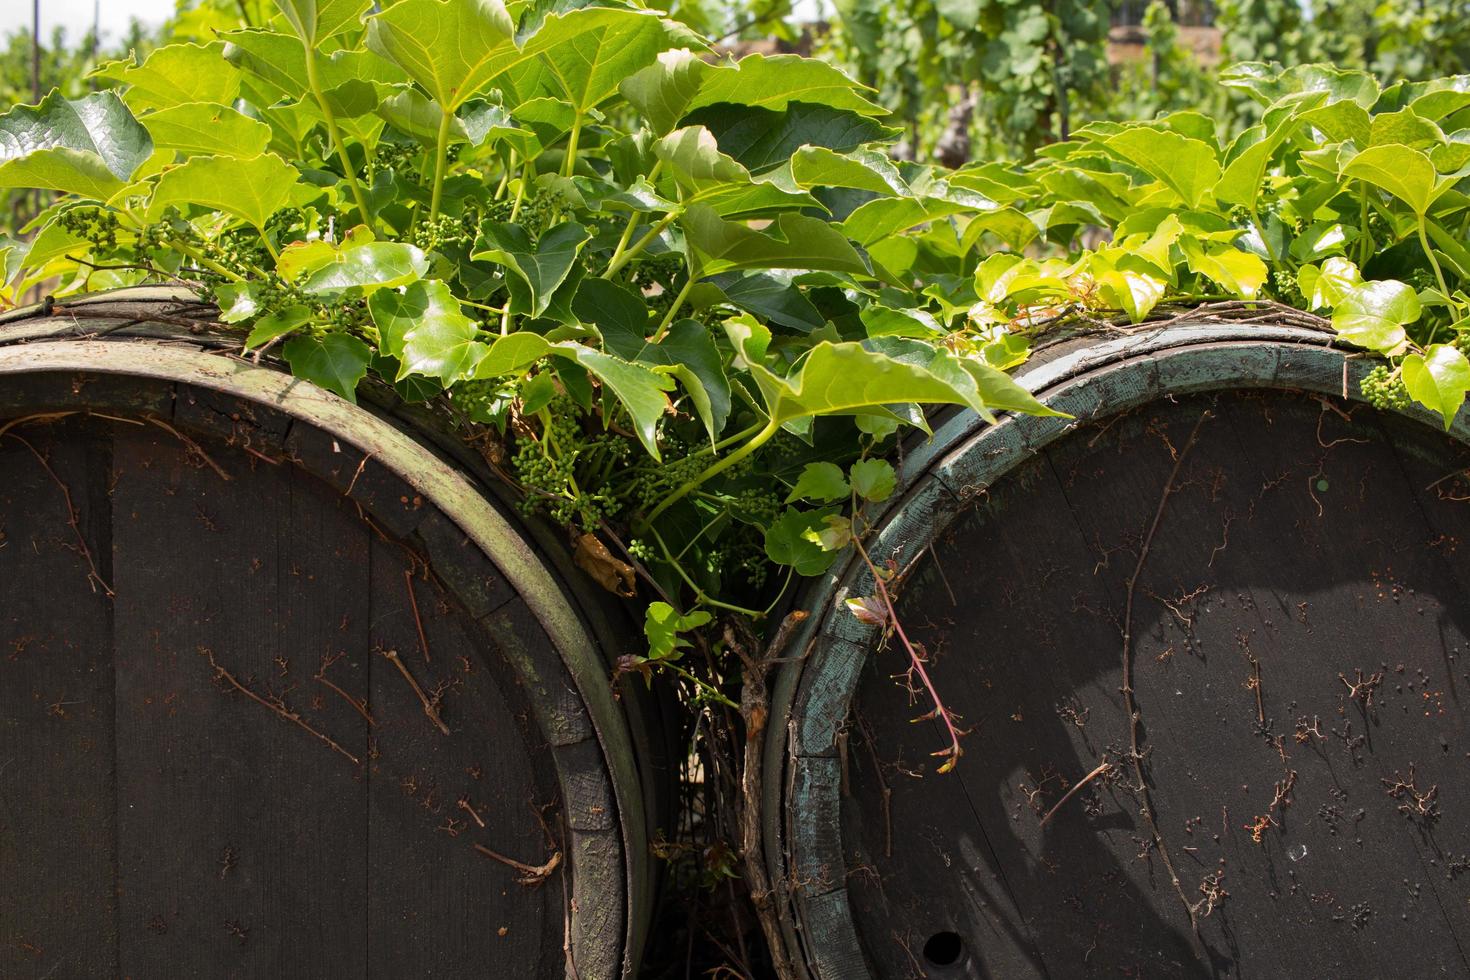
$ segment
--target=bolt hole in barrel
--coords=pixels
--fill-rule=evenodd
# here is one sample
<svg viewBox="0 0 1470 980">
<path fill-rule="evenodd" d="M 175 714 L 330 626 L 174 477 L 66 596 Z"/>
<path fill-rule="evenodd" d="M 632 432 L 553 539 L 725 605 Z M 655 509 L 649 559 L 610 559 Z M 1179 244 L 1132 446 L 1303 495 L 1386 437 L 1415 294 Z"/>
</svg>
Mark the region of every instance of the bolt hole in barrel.
<svg viewBox="0 0 1470 980">
<path fill-rule="evenodd" d="M 952 966 L 960 961 L 964 953 L 963 941 L 959 935 L 952 931 L 942 931 L 934 934 L 926 941 L 922 952 L 926 965 L 940 967 Z"/>
</svg>

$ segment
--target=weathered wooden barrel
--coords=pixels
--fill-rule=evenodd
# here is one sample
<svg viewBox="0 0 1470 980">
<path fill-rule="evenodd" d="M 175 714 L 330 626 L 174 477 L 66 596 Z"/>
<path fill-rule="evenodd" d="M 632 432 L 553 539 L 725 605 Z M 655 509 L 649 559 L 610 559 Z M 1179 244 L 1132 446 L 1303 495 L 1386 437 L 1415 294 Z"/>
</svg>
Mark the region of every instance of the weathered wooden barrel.
<svg viewBox="0 0 1470 980">
<path fill-rule="evenodd" d="M 1426 414 L 1381 412 L 1359 401 L 1358 381 L 1371 366 L 1306 326 L 1194 322 L 1072 339 L 1047 345 L 1018 376 L 1032 392 L 1073 419 L 954 416 L 903 457 L 901 491 L 880 515 L 868 550 L 876 563 L 894 562 L 897 618 L 964 734 L 958 768 L 940 775 L 930 753 L 949 744 L 939 720 L 911 721 L 932 710 L 899 639 L 853 618 L 841 600 L 875 595 L 875 584 L 858 556 L 840 564 L 803 604 L 814 613 L 773 695 L 765 834 L 793 954 L 813 977 L 1311 977 L 1466 976 L 1470 922 L 1470 751 L 1464 700 L 1470 696 L 1470 426 L 1462 412 L 1450 434 Z"/>
<path fill-rule="evenodd" d="M 614 698 L 609 666 L 629 635 L 550 542 L 513 517 L 466 452 L 455 457 L 392 412 L 353 405 L 285 373 L 235 357 L 240 341 L 190 321 L 203 310 L 150 291 L 130 291 L 0 318 L 0 928 L 0 976 L 631 977 L 653 897 L 646 842 L 662 807 L 658 761 L 641 750 L 657 725 L 635 701 Z"/>
</svg>

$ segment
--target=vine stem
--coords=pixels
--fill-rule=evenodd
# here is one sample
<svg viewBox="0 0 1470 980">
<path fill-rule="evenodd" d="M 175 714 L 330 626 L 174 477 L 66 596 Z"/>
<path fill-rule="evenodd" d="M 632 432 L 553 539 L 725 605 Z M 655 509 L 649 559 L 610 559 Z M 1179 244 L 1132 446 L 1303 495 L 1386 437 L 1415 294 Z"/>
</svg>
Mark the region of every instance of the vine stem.
<svg viewBox="0 0 1470 980">
<path fill-rule="evenodd" d="M 728 456 L 716 462 L 689 481 L 682 485 L 661 501 L 639 524 L 639 530 L 650 529 L 653 522 L 673 504 L 715 476 L 735 465 L 752 454 L 773 437 L 780 429 L 780 423 L 772 417 L 751 440 Z"/>
<path fill-rule="evenodd" d="M 581 129 L 583 122 L 582 114 L 579 112 L 574 115 L 573 123 L 569 134 L 563 171 L 563 176 L 569 179 L 573 176 Z"/>
<path fill-rule="evenodd" d="M 691 272 L 682 288 L 676 295 L 672 303 L 649 342 L 655 344 L 659 343 L 665 336 L 674 319 L 677 312 L 683 305 L 695 283 L 696 278 Z"/>
<path fill-rule="evenodd" d="M 954 723 L 952 714 L 945 705 L 924 665 L 924 659 L 907 636 L 897 613 L 881 572 L 872 560 L 856 534 L 852 538 L 853 545 L 874 579 L 880 600 L 883 604 L 887 622 L 899 638 L 909 658 L 912 669 L 917 673 L 935 707 L 934 714 L 943 721 L 951 742 L 949 748 L 936 752 L 931 755 L 948 755 L 948 761 L 940 767 L 940 772 L 951 771 L 963 752 L 959 741 L 962 734 Z"/>
<path fill-rule="evenodd" d="M 640 212 L 635 211 L 631 216 L 612 254 L 607 274 L 610 275 L 613 269 L 613 265 L 620 259 L 632 238 L 634 232 L 640 222 L 642 216 Z M 646 178 L 650 185 L 654 185 L 663 166 L 663 160 L 659 159 L 654 164 Z"/>
<path fill-rule="evenodd" d="M 1450 293 L 1445 278 L 1429 241 L 1427 231 L 1427 224 L 1425 215 L 1421 214 L 1418 217 L 1418 235 L 1422 248 L 1432 267 L 1442 294 L 1448 302 L 1452 302 Z"/>
<path fill-rule="evenodd" d="M 619 271 L 656 239 L 659 234 L 678 217 L 682 209 L 677 208 L 667 214 L 650 228 L 634 245 L 610 263 L 603 277 L 610 277 Z"/>
<path fill-rule="evenodd" d="M 359 183 L 337 126 L 335 116 L 326 98 L 318 77 L 314 46 L 304 44 L 305 63 L 308 85 L 323 114 L 329 137 L 335 148 L 353 197 L 354 202 L 360 213 L 363 223 L 372 229 L 373 223 Z"/>
<path fill-rule="evenodd" d="M 757 619 L 764 617 L 768 611 L 753 610 L 722 602 L 707 595 L 691 578 L 679 563 L 655 528 L 651 526 L 647 528 L 657 542 L 667 561 L 685 583 L 695 594 L 697 603 L 748 616 Z"/>
<path fill-rule="evenodd" d="M 447 164 L 447 153 L 451 122 L 454 116 L 445 108 L 442 112 L 436 138 L 435 151 L 435 166 L 428 222 L 432 226 L 439 213 L 442 196 L 442 190 Z"/>
<path fill-rule="evenodd" d="M 1142 805 L 1142 812 L 1151 830 L 1155 847 L 1159 852 L 1174 887 L 1187 913 L 1192 929 L 1198 934 L 1196 906 L 1191 904 L 1185 894 L 1159 827 L 1144 773 L 1140 748 L 1140 714 L 1134 696 L 1132 681 L 1132 626 L 1137 582 L 1141 575 L 1185 459 L 1192 448 L 1205 421 L 1213 416 L 1207 408 L 1201 415 L 1175 457 L 1174 464 L 1164 488 L 1152 522 L 1140 548 L 1137 563 L 1126 584 L 1126 599 L 1122 633 L 1122 688 L 1130 732 L 1130 757 Z"/>
</svg>

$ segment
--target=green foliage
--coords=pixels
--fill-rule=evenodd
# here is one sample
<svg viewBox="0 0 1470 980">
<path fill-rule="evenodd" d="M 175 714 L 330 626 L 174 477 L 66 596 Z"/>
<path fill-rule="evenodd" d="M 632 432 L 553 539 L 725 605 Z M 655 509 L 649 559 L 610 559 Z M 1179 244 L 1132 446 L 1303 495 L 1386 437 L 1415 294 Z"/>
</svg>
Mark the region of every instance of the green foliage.
<svg viewBox="0 0 1470 980">
<path fill-rule="evenodd" d="M 493 0 L 403 0 L 374 14 L 359 0 L 283 0 L 250 22 L 214 23 L 221 40 L 182 40 L 97 74 L 102 91 L 0 113 L 0 184 L 49 192 L 32 241 L 0 245 L 9 297 L 44 281 L 61 297 L 93 287 L 156 280 L 192 282 L 254 351 L 282 356 L 296 374 L 351 400 L 365 382 L 393 387 L 406 401 L 440 399 L 522 495 L 522 508 L 617 547 L 658 602 L 649 612 L 650 654 L 635 669 L 668 671 L 702 698 L 720 696 L 678 663 L 685 640 L 715 609 L 762 617 L 791 576 L 819 574 L 866 532 L 856 514 L 898 492 L 887 443 L 902 427 L 925 427 L 925 407 L 951 403 L 980 413 L 1047 411 L 1004 373 L 1025 359 L 1032 334 L 1056 322 L 1138 322 L 1214 299 L 1285 302 L 1330 315 L 1342 339 L 1388 358 L 1364 391 L 1380 405 L 1412 399 L 1452 420 L 1470 383 L 1466 172 L 1470 159 L 1470 103 L 1460 79 L 1383 87 L 1367 73 L 1243 64 L 1225 75 L 1232 92 L 1259 103 L 1258 121 L 1223 142 L 1211 117 L 1178 111 L 1149 122 L 1092 122 L 1018 167 L 993 161 L 951 170 L 892 161 L 894 131 L 870 91 L 828 65 L 785 56 L 718 59 L 683 25 L 633 3 L 503 5 Z M 979 0 L 944 0 L 929 11 L 946 55 L 990 72 L 1004 116 L 1028 146 L 1053 132 L 1093 81 L 1102 7 L 1080 3 L 1038 8 Z"/>
</svg>

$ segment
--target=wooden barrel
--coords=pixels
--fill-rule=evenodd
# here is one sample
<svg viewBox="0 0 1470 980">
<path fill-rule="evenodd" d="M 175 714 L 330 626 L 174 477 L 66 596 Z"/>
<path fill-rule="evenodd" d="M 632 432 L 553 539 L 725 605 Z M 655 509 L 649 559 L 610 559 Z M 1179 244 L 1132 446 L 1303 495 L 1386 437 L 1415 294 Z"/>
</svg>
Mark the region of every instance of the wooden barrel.
<svg viewBox="0 0 1470 980">
<path fill-rule="evenodd" d="M 450 459 L 404 421 L 235 356 L 239 342 L 192 321 L 203 309 L 143 290 L 0 319 L 0 883 L 0 976 L 631 977 L 653 897 L 646 842 L 661 805 L 656 761 L 634 751 L 654 722 L 612 694 L 609 665 L 629 636 L 558 554 L 512 517 L 465 457 Z"/>
<path fill-rule="evenodd" d="M 1301 977 L 1466 976 L 1470 912 L 1470 750 L 1463 699 L 1470 698 L 1470 427 L 1463 412 L 1450 434 L 1425 413 L 1382 413 L 1359 401 L 1359 380 L 1372 363 L 1334 348 L 1323 332 L 1286 325 L 1179 323 L 1052 343 L 1019 376 L 1043 402 L 1076 418 L 1007 417 L 994 426 L 956 415 L 902 459 L 901 492 L 876 519 L 872 559 L 895 562 L 896 615 L 964 734 L 958 768 L 941 775 L 931 754 L 949 742 L 925 695 L 900 640 L 854 619 L 841 600 L 875 595 L 873 579 L 855 556 L 807 595 L 811 621 L 773 696 L 766 824 L 767 853 L 786 906 L 790 948 L 813 977 Z"/>
</svg>

